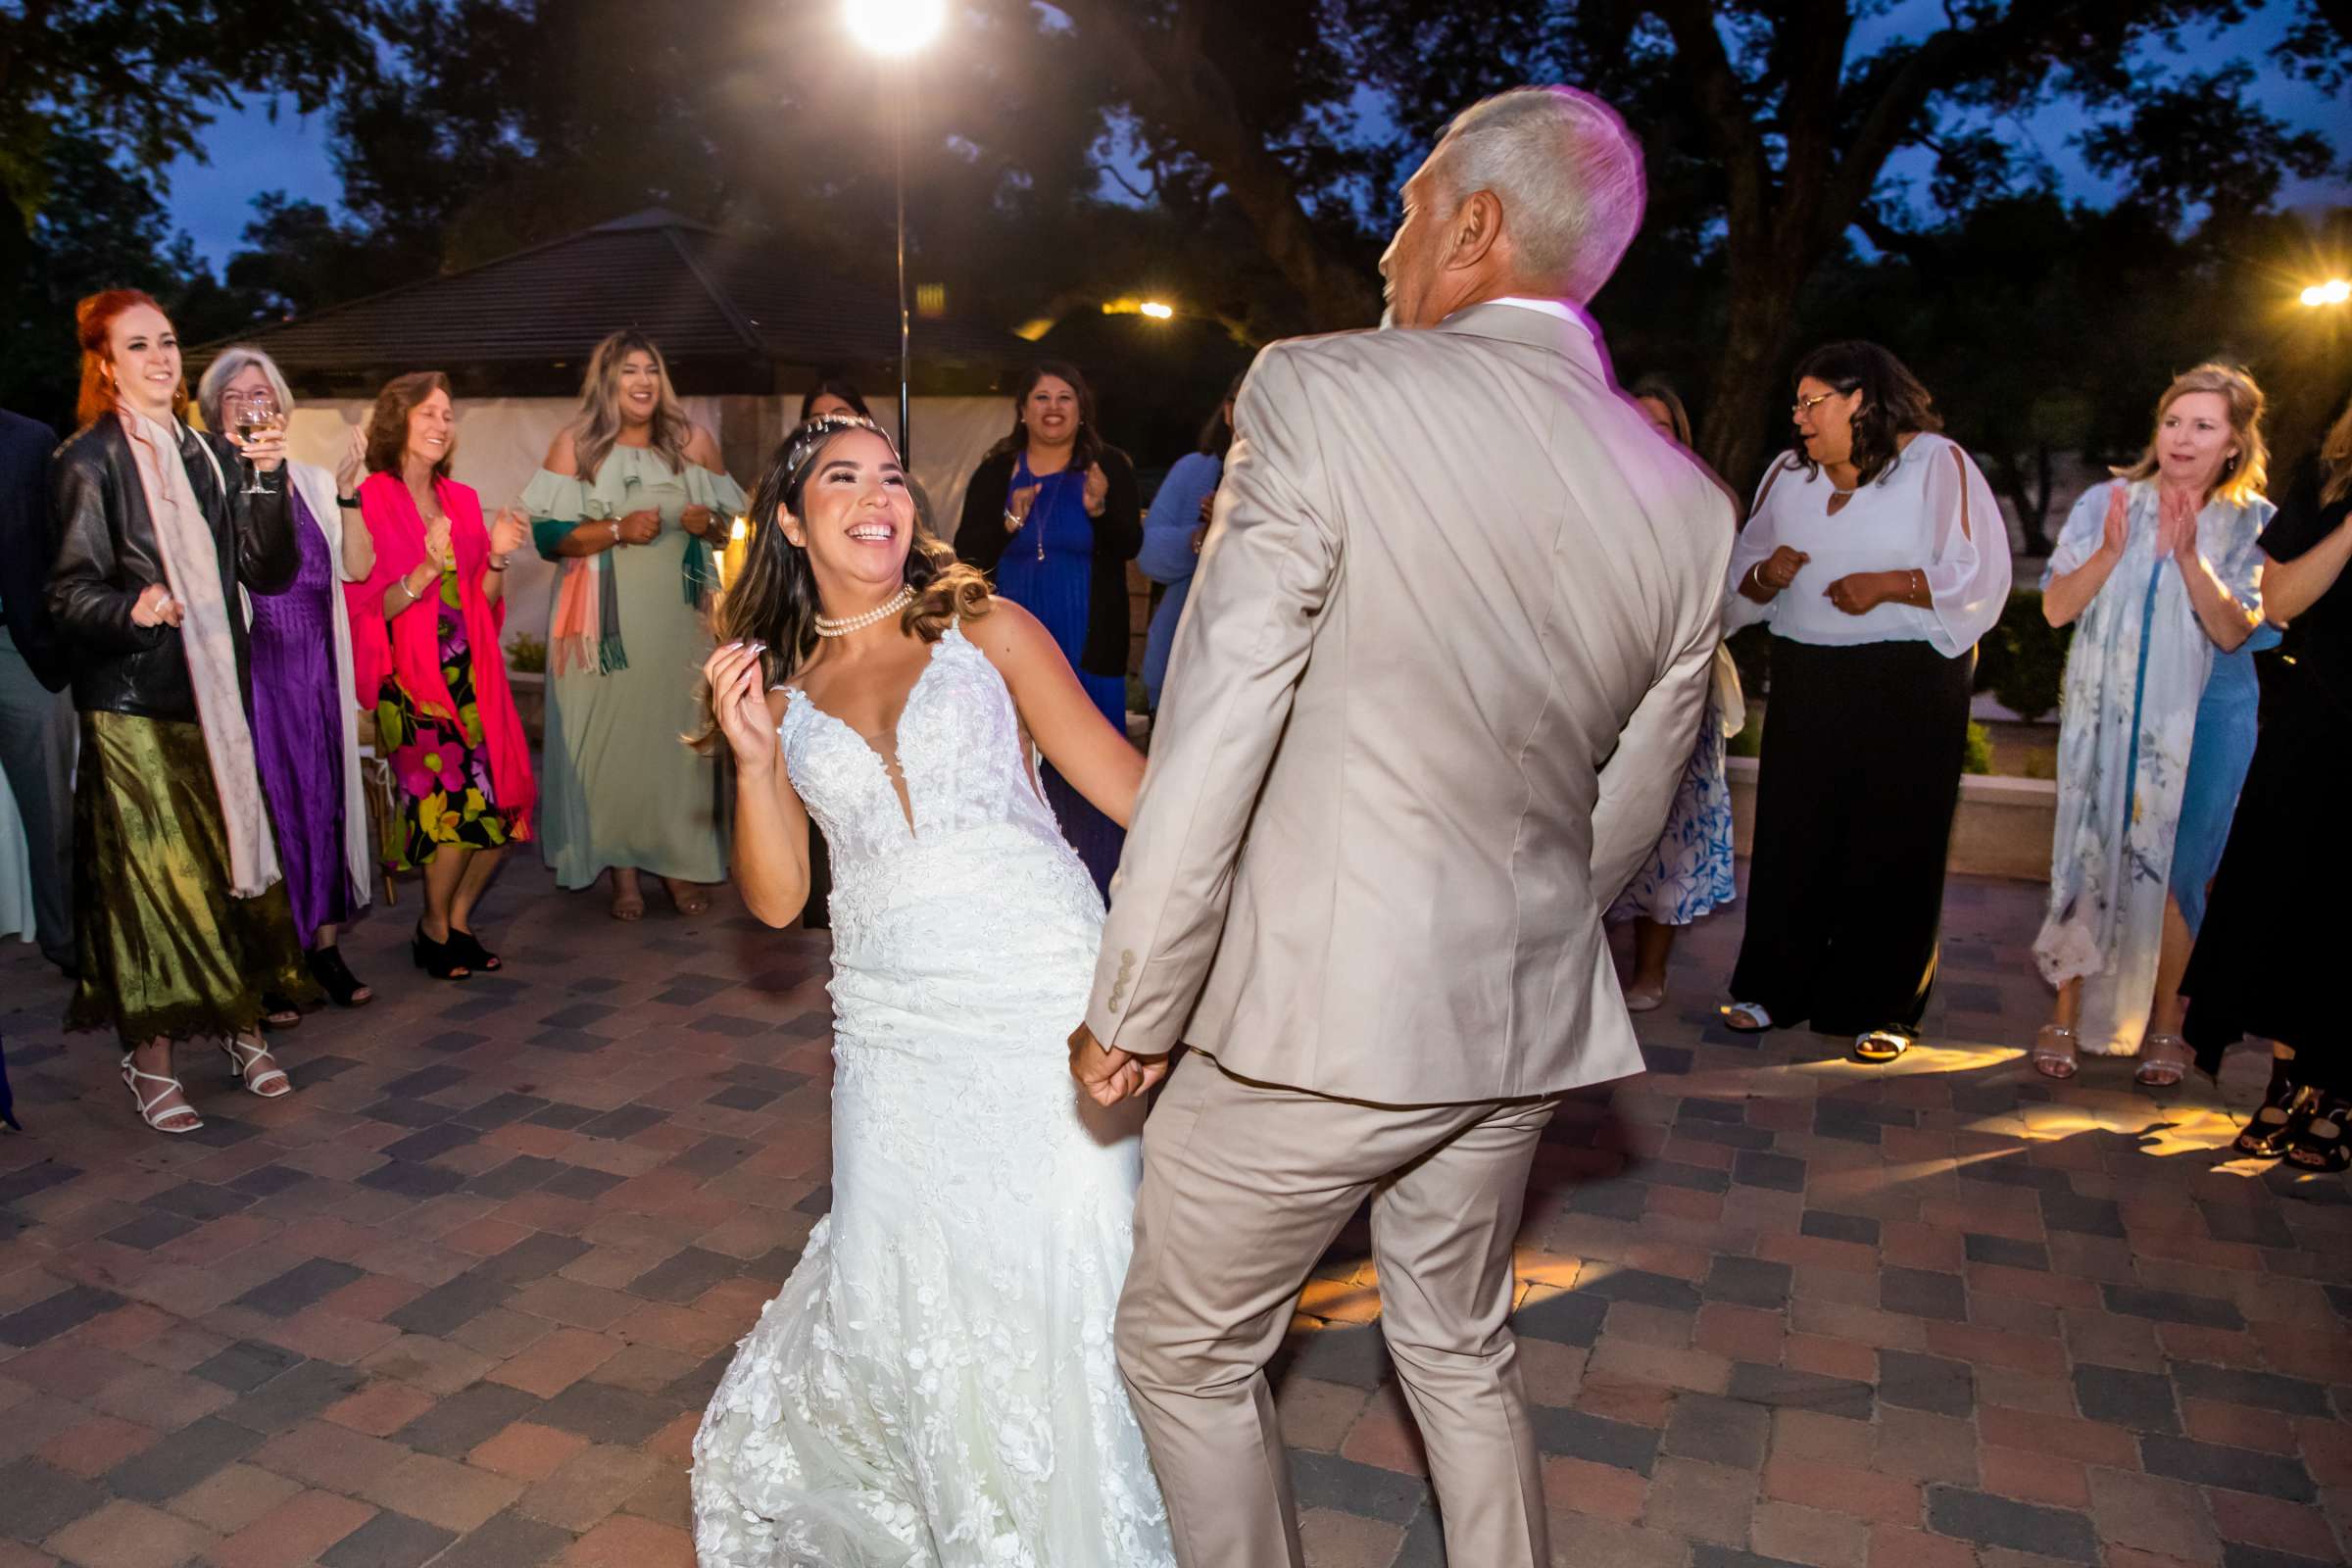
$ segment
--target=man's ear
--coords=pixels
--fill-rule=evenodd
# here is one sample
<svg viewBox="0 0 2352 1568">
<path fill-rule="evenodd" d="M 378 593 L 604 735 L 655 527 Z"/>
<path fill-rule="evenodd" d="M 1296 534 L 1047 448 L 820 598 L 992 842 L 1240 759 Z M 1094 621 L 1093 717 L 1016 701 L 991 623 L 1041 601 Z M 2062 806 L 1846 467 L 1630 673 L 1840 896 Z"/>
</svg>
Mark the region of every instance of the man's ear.
<svg viewBox="0 0 2352 1568">
<path fill-rule="evenodd" d="M 1491 190 L 1479 190 L 1471 193 L 1461 201 L 1449 223 L 1448 249 L 1445 264 L 1448 270 L 1473 270 L 1487 262 L 1502 235 L 1502 209 L 1498 198 Z"/>
</svg>

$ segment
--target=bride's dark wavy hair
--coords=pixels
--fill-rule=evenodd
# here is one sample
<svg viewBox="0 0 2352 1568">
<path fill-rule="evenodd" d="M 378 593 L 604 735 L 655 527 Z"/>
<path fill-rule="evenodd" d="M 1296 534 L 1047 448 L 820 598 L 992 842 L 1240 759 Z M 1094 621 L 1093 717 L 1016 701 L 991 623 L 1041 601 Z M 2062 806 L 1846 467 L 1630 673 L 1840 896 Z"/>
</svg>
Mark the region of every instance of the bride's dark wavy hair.
<svg viewBox="0 0 2352 1568">
<path fill-rule="evenodd" d="M 870 418 L 836 415 L 807 420 L 787 435 L 761 473 L 751 507 L 745 564 L 713 606 L 714 629 L 718 642 L 760 640 L 766 645 L 761 661 L 762 683 L 771 689 L 799 672 L 819 644 L 815 623 L 822 606 L 808 551 L 792 543 L 780 524 L 784 515 L 801 516 L 806 484 L 834 441 L 858 430 L 889 438 Z M 951 624 L 986 615 L 994 603 L 985 576 L 956 560 L 951 548 L 923 527 L 918 517 L 904 567 L 904 581 L 915 594 L 901 617 L 902 630 L 935 644 Z M 707 685 L 703 692 L 704 725 L 692 743 L 707 752 L 721 743 Z"/>
</svg>

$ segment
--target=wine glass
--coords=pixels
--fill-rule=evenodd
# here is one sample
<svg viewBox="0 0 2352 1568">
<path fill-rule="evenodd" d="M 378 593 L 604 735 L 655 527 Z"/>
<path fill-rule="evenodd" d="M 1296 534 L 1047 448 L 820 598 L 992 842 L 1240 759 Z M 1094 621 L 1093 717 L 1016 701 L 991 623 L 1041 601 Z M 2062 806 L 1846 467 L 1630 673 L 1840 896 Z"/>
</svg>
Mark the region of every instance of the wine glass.
<svg viewBox="0 0 2352 1568">
<path fill-rule="evenodd" d="M 273 393 L 268 389 L 256 389 L 245 394 L 230 405 L 234 430 L 241 444 L 251 442 L 257 435 L 280 427 L 282 416 Z M 248 482 L 243 493 L 249 495 L 267 494 L 259 482 L 259 468 L 247 459 Z"/>
</svg>

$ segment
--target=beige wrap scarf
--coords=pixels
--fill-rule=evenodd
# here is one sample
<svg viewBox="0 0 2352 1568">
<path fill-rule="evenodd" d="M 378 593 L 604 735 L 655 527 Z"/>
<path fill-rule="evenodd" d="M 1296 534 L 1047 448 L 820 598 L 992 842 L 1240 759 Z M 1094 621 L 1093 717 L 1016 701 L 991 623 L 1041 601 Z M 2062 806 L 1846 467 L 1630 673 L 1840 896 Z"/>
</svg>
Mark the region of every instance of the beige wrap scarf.
<svg viewBox="0 0 2352 1568">
<path fill-rule="evenodd" d="M 260 787 L 255 749 L 242 695 L 224 587 L 219 567 L 218 543 L 190 482 L 179 446 L 176 424 L 165 424 L 119 404 L 116 411 L 126 434 L 172 594 L 183 611 L 180 633 L 219 802 L 228 840 L 233 895 L 255 898 L 280 879 L 280 868 Z M 207 446 L 226 506 L 235 507 L 225 476 Z"/>
</svg>

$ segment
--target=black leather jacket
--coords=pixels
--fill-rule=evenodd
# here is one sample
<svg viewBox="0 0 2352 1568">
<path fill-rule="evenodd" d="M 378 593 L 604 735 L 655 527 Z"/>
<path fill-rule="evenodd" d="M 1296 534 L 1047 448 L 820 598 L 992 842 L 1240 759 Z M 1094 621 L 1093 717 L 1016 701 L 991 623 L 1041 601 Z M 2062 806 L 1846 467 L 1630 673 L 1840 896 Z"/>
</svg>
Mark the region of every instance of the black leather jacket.
<svg viewBox="0 0 2352 1568">
<path fill-rule="evenodd" d="M 51 470 L 53 525 L 60 535 L 47 587 L 48 609 L 73 669 L 73 692 L 76 710 L 118 712 L 167 720 L 196 721 L 199 717 L 180 629 L 169 626 L 140 627 L 129 614 L 144 587 L 167 580 L 152 520 L 121 421 L 111 416 L 97 420 L 57 449 Z M 235 591 L 240 583 L 253 594 L 276 594 L 290 586 L 301 565 L 283 470 L 262 477 L 266 495 L 244 496 L 238 454 L 224 437 L 182 429 L 182 450 L 192 488 L 213 529 L 241 684 L 251 690 L 247 633 Z M 194 442 L 209 443 L 227 482 L 227 496 Z"/>
</svg>

